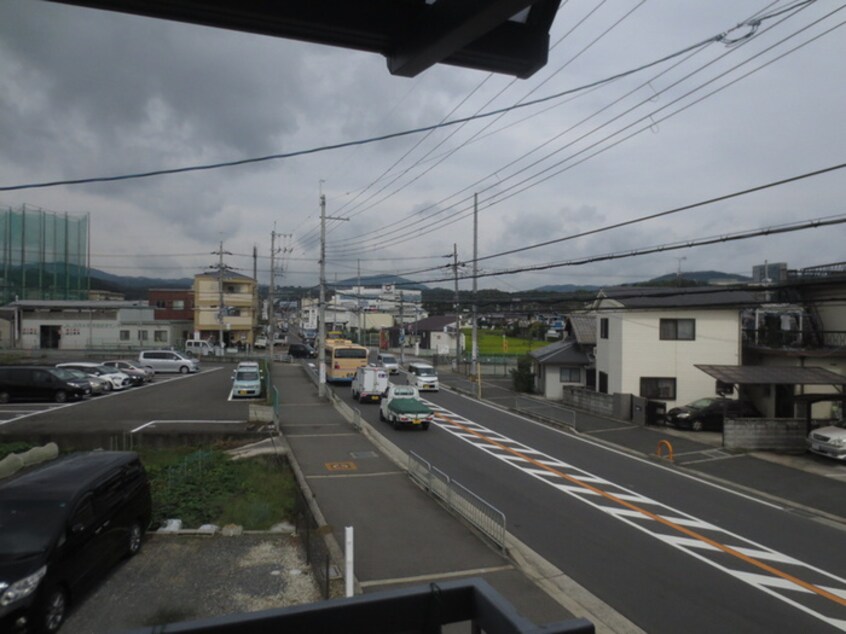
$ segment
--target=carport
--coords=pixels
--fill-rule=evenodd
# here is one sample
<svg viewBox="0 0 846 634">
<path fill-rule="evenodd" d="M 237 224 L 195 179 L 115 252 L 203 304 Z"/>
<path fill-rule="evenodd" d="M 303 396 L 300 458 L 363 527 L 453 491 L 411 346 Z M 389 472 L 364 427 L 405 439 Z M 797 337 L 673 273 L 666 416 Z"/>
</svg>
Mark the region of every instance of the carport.
<svg viewBox="0 0 846 634">
<path fill-rule="evenodd" d="M 770 386 L 777 396 L 779 386 L 832 385 L 840 393 L 826 394 L 795 395 L 791 393 L 791 403 L 802 402 L 809 404 L 806 408 L 806 430 L 809 434 L 811 427 L 811 404 L 815 402 L 832 401 L 840 401 L 845 409 L 846 407 L 846 377 L 825 369 L 816 367 L 749 366 L 738 366 L 695 364 L 695 367 L 717 380 L 717 393 L 730 393 L 736 386 L 739 394 L 741 387 L 757 385 Z"/>
</svg>

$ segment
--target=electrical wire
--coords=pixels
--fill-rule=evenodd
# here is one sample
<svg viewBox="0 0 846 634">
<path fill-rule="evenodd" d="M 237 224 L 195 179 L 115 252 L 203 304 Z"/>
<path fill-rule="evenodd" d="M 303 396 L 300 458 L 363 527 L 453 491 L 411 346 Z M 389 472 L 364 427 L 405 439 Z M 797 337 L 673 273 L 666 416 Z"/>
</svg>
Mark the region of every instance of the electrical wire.
<svg viewBox="0 0 846 634">
<path fill-rule="evenodd" d="M 654 67 L 697 48 L 722 41 L 725 37 L 725 32 L 708 38 L 675 52 L 633 68 L 583 85 L 519 104 L 513 105 L 483 113 L 431 125 L 344 142 L 288 152 L 221 162 L 139 172 L 118 175 L 49 181 L 45 182 L 11 185 L 0 185 L 0 191 L 13 191 L 104 182 L 112 182 L 232 167 L 309 155 L 343 148 L 375 143 L 391 139 L 418 134 L 431 130 L 458 125 L 465 122 L 493 117 L 505 113 L 555 100 L 568 95 L 635 74 L 649 68 Z M 804 0 L 796 4 L 809 4 L 817 0 Z M 768 16 L 756 19 L 759 23 L 765 20 Z M 734 28 L 744 26 L 743 22 Z"/>
<path fill-rule="evenodd" d="M 667 108 L 713 82 L 771 50 L 777 46 L 817 24 L 845 7 L 841 6 L 828 14 L 788 36 L 764 50 L 679 97 L 664 106 L 646 115 L 574 154 L 510 186 L 506 189 L 493 195 L 489 200 L 483 202 L 483 205 L 490 206 L 497 204 L 557 175 L 589 159 L 650 128 L 652 123 L 617 141 L 612 145 L 605 147 L 573 164 L 567 166 L 545 177 L 541 181 L 536 182 L 539 177 L 544 174 L 603 142 L 607 141 L 641 122 L 648 120 L 654 122 L 654 115 Z M 790 54 L 836 29 L 843 25 L 842 21 L 824 32 L 784 53 L 723 86 L 707 94 L 693 102 L 673 112 L 658 121 L 663 121 L 679 113 L 709 97 Z M 430 231 L 458 221 L 467 216 L 473 211 L 473 207 L 469 205 L 463 209 L 457 211 L 453 217 L 441 220 L 436 223 L 427 225 L 426 230 Z M 508 180 L 555 154 L 559 149 L 502 180 Z M 407 237 L 393 242 L 391 246 L 416 238 L 418 234 L 410 234 L 406 231 Z M 486 191 L 491 188 L 483 188 L 480 193 Z M 705 66 L 712 64 L 718 60 L 713 60 Z M 698 71 L 690 72 L 687 77 Z M 342 255 L 351 255 L 348 251 Z M 340 253 L 332 252 L 337 257 Z M 373 249 L 364 249 L 369 252 Z M 431 216 L 426 219 L 431 221 Z"/>
</svg>

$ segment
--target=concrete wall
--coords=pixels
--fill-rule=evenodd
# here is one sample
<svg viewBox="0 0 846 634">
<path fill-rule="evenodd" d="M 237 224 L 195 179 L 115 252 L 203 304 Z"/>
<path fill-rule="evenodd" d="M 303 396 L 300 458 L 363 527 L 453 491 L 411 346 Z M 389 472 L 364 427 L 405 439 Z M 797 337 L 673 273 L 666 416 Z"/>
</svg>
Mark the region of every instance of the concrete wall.
<svg viewBox="0 0 846 634">
<path fill-rule="evenodd" d="M 804 453 L 806 449 L 806 424 L 804 420 L 796 419 L 780 419 L 776 420 L 758 419 L 742 419 L 732 420 L 725 420 L 723 436 L 724 447 L 728 449 L 754 451 L 771 451 L 787 453 Z"/>
<path fill-rule="evenodd" d="M 563 394 L 562 400 L 564 404 L 599 415 L 613 417 L 615 416 L 615 396 L 578 388 L 563 386 L 562 390 Z"/>
</svg>

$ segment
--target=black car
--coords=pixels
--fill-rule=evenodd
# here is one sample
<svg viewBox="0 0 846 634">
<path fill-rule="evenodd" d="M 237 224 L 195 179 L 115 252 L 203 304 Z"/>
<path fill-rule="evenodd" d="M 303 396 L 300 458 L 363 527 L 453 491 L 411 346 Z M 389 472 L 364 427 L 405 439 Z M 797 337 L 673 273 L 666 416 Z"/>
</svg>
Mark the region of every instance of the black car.
<svg viewBox="0 0 846 634">
<path fill-rule="evenodd" d="M 318 356 L 316 350 L 311 345 L 304 343 L 292 343 L 289 347 L 288 354 L 294 358 L 315 358 Z"/>
<path fill-rule="evenodd" d="M 138 456 L 135 452 L 91 451 L 70 454 L 24 470 L 0 482 L 0 632 L 57 632 L 65 619 L 70 603 L 101 579 L 119 559 L 136 554 L 140 550 L 143 536 L 151 520 L 150 483 Z"/>
<path fill-rule="evenodd" d="M 673 408 L 667 413 L 666 418 L 668 424 L 680 428 L 697 431 L 708 430 L 721 431 L 723 427 L 724 416 L 731 418 L 744 418 L 761 417 L 760 413 L 750 402 L 713 397 L 699 399 L 682 407 Z"/>
<path fill-rule="evenodd" d="M 91 388 L 89 382 L 82 382 L 59 369 L 53 367 L 31 366 L 0 366 L 0 403 L 7 403 L 13 400 L 50 400 L 60 403 L 72 400 L 78 400 L 91 396 Z"/>
</svg>

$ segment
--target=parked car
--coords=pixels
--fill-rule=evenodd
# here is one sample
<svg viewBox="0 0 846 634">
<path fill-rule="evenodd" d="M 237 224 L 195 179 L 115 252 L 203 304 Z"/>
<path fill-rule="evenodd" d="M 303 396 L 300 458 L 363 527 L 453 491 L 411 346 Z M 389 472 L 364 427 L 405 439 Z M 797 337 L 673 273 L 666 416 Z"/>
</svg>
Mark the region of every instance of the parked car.
<svg viewBox="0 0 846 634">
<path fill-rule="evenodd" d="M 86 381 L 90 387 L 92 396 L 99 396 L 107 391 L 106 385 L 111 383 L 107 379 L 97 376 L 88 374 L 76 369 L 68 368 L 55 368 L 58 370 L 68 373 L 76 379 Z"/>
<path fill-rule="evenodd" d="M 92 451 L 70 454 L 24 470 L 0 483 L 0 632 L 11 632 L 22 626 L 29 631 L 52 633 L 58 631 L 66 617 L 70 603 L 99 581 L 112 565 L 123 557 L 135 555 L 141 548 L 143 536 L 151 520 L 150 485 L 138 455 L 133 452 Z"/>
<path fill-rule="evenodd" d="M 808 446 L 809 450 L 815 453 L 842 461 L 846 461 L 846 421 L 838 421 L 831 425 L 818 428 L 812 431 L 808 437 Z"/>
<path fill-rule="evenodd" d="M 408 367 L 408 378 L 409 384 L 413 385 L 421 391 L 433 391 L 437 392 L 439 389 L 439 382 L 436 371 L 433 366 L 427 363 L 419 362 L 411 362 Z"/>
<path fill-rule="evenodd" d="M 399 373 L 399 363 L 397 359 L 394 355 L 386 353 L 378 353 L 377 355 L 376 364 L 384 368 L 389 374 L 394 375 Z"/>
<path fill-rule="evenodd" d="M 262 335 L 263 336 L 257 336 L 254 341 L 253 346 L 256 349 L 264 349 L 268 346 L 268 341 L 267 337 Z"/>
<path fill-rule="evenodd" d="M 262 383 L 261 376 L 258 364 L 255 363 L 250 365 L 239 365 L 233 374 L 233 382 L 231 392 L 232 398 L 260 397 L 262 392 Z"/>
<path fill-rule="evenodd" d="M 138 362 L 143 365 L 151 367 L 157 372 L 167 373 L 176 372 L 184 374 L 192 372 L 198 372 L 200 368 L 199 360 L 189 355 L 172 350 L 142 350 L 139 354 Z"/>
<path fill-rule="evenodd" d="M 68 362 L 59 364 L 55 367 L 76 369 L 89 374 L 101 377 L 107 381 L 106 391 L 117 390 L 122 390 L 131 387 L 134 383 L 132 379 L 126 374 L 112 367 L 104 366 L 95 362 Z"/>
<path fill-rule="evenodd" d="M 742 418 L 761 417 L 760 413 L 750 402 L 714 397 L 705 397 L 681 407 L 672 408 L 666 415 L 667 423 L 676 427 L 697 431 L 710 430 L 721 431 L 723 427 L 724 415 L 730 418 Z"/>
<path fill-rule="evenodd" d="M 288 354 L 294 358 L 316 358 L 318 355 L 316 350 L 312 346 L 305 343 L 292 343 L 289 347 Z"/>
<path fill-rule="evenodd" d="M 7 403 L 13 400 L 50 400 L 61 403 L 71 400 L 79 400 L 91 395 L 91 385 L 80 383 L 77 378 L 69 376 L 53 367 L 31 366 L 0 366 L 0 403 Z M 2 519 L 0 519 L 0 527 L 2 527 Z"/>
<path fill-rule="evenodd" d="M 100 365 L 121 372 L 127 375 L 130 379 L 132 386 L 138 386 L 143 385 L 146 381 L 146 372 L 133 367 L 118 367 L 114 364 L 117 362 L 104 362 Z"/>
<path fill-rule="evenodd" d="M 154 369 L 149 366 L 144 366 L 135 361 L 129 360 L 114 360 L 103 362 L 103 365 L 115 368 L 131 376 L 140 376 L 143 382 L 151 382 L 154 377 L 155 373 Z"/>
<path fill-rule="evenodd" d="M 215 347 L 209 341 L 201 339 L 188 339 L 185 343 L 185 350 L 198 356 L 204 356 L 213 355 L 215 351 Z"/>
</svg>

